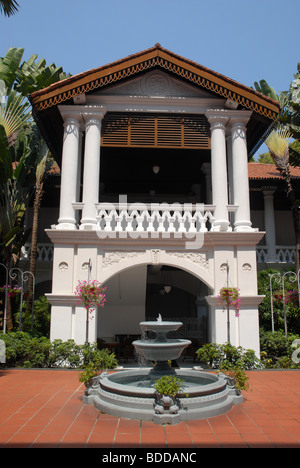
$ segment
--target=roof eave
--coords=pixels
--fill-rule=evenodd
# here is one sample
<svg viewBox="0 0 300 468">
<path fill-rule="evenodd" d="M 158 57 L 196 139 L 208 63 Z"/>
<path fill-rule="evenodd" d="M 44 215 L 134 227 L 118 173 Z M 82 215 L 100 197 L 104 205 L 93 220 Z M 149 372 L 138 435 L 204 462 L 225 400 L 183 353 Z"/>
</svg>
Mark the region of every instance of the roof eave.
<svg viewBox="0 0 300 468">
<path fill-rule="evenodd" d="M 154 67 L 161 67 L 166 71 L 178 75 L 182 78 L 211 92 L 239 103 L 242 107 L 250 109 L 272 121 L 277 120 L 279 109 L 279 103 L 235 81 L 194 62 L 173 53 L 157 44 L 153 47 L 104 66 L 75 75 L 31 94 L 30 99 L 34 112 L 39 112 L 45 109 L 67 101 L 80 94 L 90 92 L 98 88 L 110 85 L 141 72 L 148 70 Z"/>
</svg>

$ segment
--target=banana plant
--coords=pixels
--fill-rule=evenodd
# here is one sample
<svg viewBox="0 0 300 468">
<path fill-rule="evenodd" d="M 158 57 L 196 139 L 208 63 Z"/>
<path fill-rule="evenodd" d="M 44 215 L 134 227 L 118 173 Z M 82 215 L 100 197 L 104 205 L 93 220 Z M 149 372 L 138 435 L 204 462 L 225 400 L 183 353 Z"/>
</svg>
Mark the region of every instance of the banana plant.
<svg viewBox="0 0 300 468">
<path fill-rule="evenodd" d="M 5 57 L 0 58 L 0 80 L 4 81 L 9 94 L 12 89 L 14 89 L 25 97 L 27 97 L 33 92 L 48 86 L 71 75 L 65 73 L 61 67 L 57 67 L 54 63 L 46 65 L 46 59 L 41 59 L 37 61 L 38 56 L 34 54 L 26 61 L 22 62 L 24 53 L 24 48 L 16 48 L 12 47 L 6 53 Z"/>
</svg>

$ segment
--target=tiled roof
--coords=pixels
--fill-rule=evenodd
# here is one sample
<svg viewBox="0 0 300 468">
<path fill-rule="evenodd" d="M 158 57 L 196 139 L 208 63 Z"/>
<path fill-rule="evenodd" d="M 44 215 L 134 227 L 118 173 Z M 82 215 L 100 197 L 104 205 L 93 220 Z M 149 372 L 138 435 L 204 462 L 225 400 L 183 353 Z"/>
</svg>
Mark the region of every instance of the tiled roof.
<svg viewBox="0 0 300 468">
<path fill-rule="evenodd" d="M 281 176 L 279 172 L 276 168 L 275 164 L 252 163 L 248 163 L 248 169 L 249 179 L 253 180 L 270 179 L 281 179 Z M 292 178 L 300 178 L 300 167 L 296 167 L 290 166 L 290 169 Z"/>
<path fill-rule="evenodd" d="M 243 107 L 256 112 L 271 120 L 278 120 L 279 103 L 255 90 L 197 63 L 174 53 L 162 47 L 158 43 L 153 47 L 109 64 L 67 78 L 31 94 L 30 100 L 35 112 L 39 112 L 45 109 L 50 108 L 68 101 L 78 95 L 87 93 L 135 75 L 143 71 L 159 67 L 185 79 L 215 94 L 234 101 Z"/>
</svg>

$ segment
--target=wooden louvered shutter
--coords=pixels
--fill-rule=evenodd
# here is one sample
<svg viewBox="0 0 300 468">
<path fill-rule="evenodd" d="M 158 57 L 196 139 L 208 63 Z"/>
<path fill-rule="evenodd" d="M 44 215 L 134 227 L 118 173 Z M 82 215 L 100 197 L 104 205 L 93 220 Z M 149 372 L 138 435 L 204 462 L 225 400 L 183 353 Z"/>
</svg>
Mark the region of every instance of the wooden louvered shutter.
<svg viewBox="0 0 300 468">
<path fill-rule="evenodd" d="M 102 122 L 101 142 L 102 146 L 123 147 L 142 147 L 165 148 L 177 148 L 210 149 L 210 137 L 209 126 L 206 117 L 202 115 L 196 115 L 182 116 L 166 114 L 150 114 L 133 113 L 127 114 L 107 113 Z"/>
</svg>

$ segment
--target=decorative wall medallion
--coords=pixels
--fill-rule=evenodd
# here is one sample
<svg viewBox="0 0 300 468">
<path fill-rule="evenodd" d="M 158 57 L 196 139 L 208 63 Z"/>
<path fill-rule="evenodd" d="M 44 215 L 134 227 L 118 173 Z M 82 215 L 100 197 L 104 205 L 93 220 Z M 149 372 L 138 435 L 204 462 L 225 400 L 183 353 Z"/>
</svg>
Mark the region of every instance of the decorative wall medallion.
<svg viewBox="0 0 300 468">
<path fill-rule="evenodd" d="M 250 272 L 252 270 L 252 266 L 248 263 L 244 263 L 242 266 L 243 271 L 248 272 Z"/>
<path fill-rule="evenodd" d="M 227 263 L 222 263 L 220 266 L 220 271 L 225 272 L 227 272 Z"/>
<path fill-rule="evenodd" d="M 167 93 L 169 89 L 169 81 L 166 75 L 161 73 L 152 73 L 146 77 L 145 84 L 147 90 L 150 95 L 163 95 Z"/>
<path fill-rule="evenodd" d="M 60 271 L 62 271 L 63 272 L 68 270 L 68 263 L 64 262 L 61 262 L 58 267 L 59 267 Z"/>
<path fill-rule="evenodd" d="M 112 252 L 107 252 L 104 257 L 102 263 L 103 268 L 106 268 L 116 263 L 118 263 L 122 261 L 129 260 L 133 258 L 139 257 L 144 255 L 144 252 L 129 252 L 119 251 L 116 251 Z"/>
</svg>

